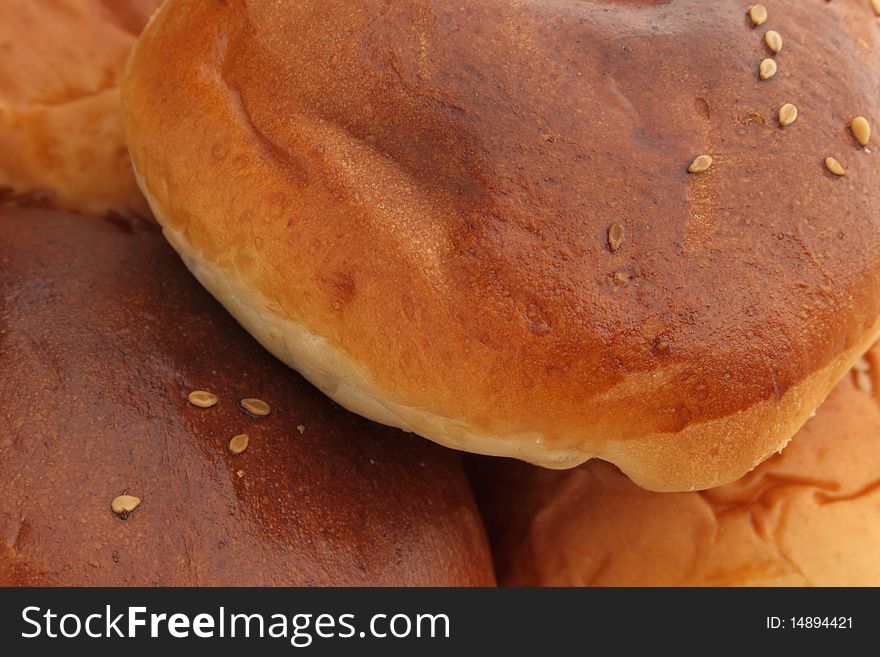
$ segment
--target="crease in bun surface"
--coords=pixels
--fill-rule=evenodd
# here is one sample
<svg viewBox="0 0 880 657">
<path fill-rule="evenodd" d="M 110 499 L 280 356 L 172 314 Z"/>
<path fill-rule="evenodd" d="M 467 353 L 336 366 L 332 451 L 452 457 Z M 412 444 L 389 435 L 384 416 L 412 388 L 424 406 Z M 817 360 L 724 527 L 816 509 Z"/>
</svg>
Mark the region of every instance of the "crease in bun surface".
<svg viewBox="0 0 880 657">
<path fill-rule="evenodd" d="M 0 184 L 0 201 L 25 206 L 49 206 L 99 216 L 118 207 L 145 214 L 149 210 L 134 180 L 122 130 L 118 82 L 130 48 L 160 0 L 4 0 L 0 5 Z"/>
<path fill-rule="evenodd" d="M 514 457 L 553 468 L 573 467 L 595 456 L 613 462 L 641 486 L 658 490 L 705 488 L 732 481 L 783 447 L 880 332 L 880 169 L 875 151 L 859 149 L 848 128 L 852 116 L 880 121 L 878 28 L 863 3 L 778 2 L 767 24 L 786 38 L 785 73 L 762 83 L 754 71 L 767 49 L 735 0 L 657 3 L 559 2 L 388 3 L 372 0 L 303 2 L 168 0 L 133 50 L 122 86 L 127 139 L 140 184 L 167 237 L 196 276 L 263 345 L 348 409 L 458 449 Z M 829 175 L 822 164 L 830 152 L 846 163 L 846 177 Z M 778 109 L 787 102 L 799 108 L 799 120 L 779 128 Z M 711 155 L 712 166 L 691 174 L 687 168 L 702 155 Z M 713 46 L 694 56 L 694 36 Z"/>
</svg>

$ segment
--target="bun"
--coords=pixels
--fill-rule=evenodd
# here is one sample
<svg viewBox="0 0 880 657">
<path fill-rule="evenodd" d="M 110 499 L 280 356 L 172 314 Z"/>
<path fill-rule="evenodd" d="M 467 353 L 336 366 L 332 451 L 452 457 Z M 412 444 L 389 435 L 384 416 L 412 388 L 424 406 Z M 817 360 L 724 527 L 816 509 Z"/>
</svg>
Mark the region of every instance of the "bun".
<svg viewBox="0 0 880 657">
<path fill-rule="evenodd" d="M 642 491 L 612 466 L 597 461 L 565 473 L 543 471 L 518 463 L 486 460 L 473 464 L 472 473 L 494 545 L 500 583 L 508 585 L 689 586 L 880 586 L 880 525 L 877 521 L 880 504 L 880 369 L 880 348 L 869 354 L 870 371 L 857 371 L 843 380 L 781 455 L 775 456 L 738 482 L 707 492 L 661 494 Z"/>
<path fill-rule="evenodd" d="M 880 332 L 880 170 L 875 149 L 862 149 L 847 128 L 855 115 L 880 125 L 880 31 L 867 3 L 775 2 L 767 25 L 754 29 L 741 2 L 612 3 L 599 1 L 390 4 L 373 0 L 212 2 L 170 0 L 159 11 L 133 53 L 122 87 L 127 137 L 142 188 L 168 238 L 196 276 L 260 342 L 342 405 L 375 420 L 412 431 L 455 448 L 567 469 L 596 456 L 615 463 L 640 485 L 657 490 L 707 488 L 734 480 L 783 447 Z M 775 78 L 758 80 L 765 27 L 787 36 Z M 782 129 L 776 118 L 785 102 L 800 107 L 799 119 Z M 823 162 L 834 154 L 847 175 L 831 175 Z"/>
<path fill-rule="evenodd" d="M 99 215 L 117 207 L 148 214 L 148 208 L 135 183 L 123 138 L 117 82 L 131 46 L 159 0 L 4 0 L 0 5 L 0 186 L 0 201 L 12 200 L 21 205 L 42 204 Z"/>
<path fill-rule="evenodd" d="M 480 585 L 494 582 L 485 535 L 457 454 L 346 413 L 261 349 L 190 277 L 152 223 L 110 222 L 42 211 L 0 209 L 0 411 L 0 585 L 260 585 Z M 207 390 L 220 398 L 213 408 L 197 408 L 186 399 L 193 390 Z M 250 397 L 269 403 L 269 416 L 249 415 L 239 408 L 238 401 Z M 142 500 L 126 521 L 114 514 L 111 503 L 125 516 L 125 494 Z M 231 453 L 230 438 L 243 432 L 250 436 L 245 452 Z M 264 403 L 245 402 L 256 415 L 265 412 Z"/>
</svg>

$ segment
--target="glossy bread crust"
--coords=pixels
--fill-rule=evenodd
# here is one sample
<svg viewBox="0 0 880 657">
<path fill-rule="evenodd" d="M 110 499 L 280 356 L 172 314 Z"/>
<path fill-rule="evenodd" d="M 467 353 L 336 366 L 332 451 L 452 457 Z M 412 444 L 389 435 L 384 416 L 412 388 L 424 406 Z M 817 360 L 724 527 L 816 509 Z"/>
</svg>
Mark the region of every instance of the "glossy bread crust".
<svg viewBox="0 0 880 657">
<path fill-rule="evenodd" d="M 266 352 L 191 278 L 153 224 L 101 221 L 43 211 L 0 209 L 0 512 L 0 585 L 485 585 L 494 582 L 485 534 L 457 454 L 345 412 Z M 123 493 L 141 498 L 141 504 L 125 521 L 112 513 L 111 502 Z M 272 408 L 268 417 L 256 418 L 238 408 L 240 398 L 263 399 Z M 220 397 L 216 407 L 198 408 L 186 400 L 192 390 L 206 390 Z M 246 452 L 232 455 L 229 440 L 240 432 L 250 435 Z"/>
<path fill-rule="evenodd" d="M 444 2 L 170 0 L 158 13 L 133 53 L 122 88 L 127 137 L 142 187 L 170 240 L 205 286 L 266 346 L 347 408 L 460 449 L 516 457 L 551 467 L 570 467 L 596 456 L 615 462 L 641 486 L 661 490 L 705 488 L 733 481 L 784 445 L 878 334 L 880 313 L 880 152 L 860 148 L 847 127 L 858 114 L 880 127 L 880 27 L 867 2 L 806 0 L 769 2 L 770 20 L 756 30 L 739 0 L 608 1 Z M 766 29 L 778 30 L 785 40 L 776 77 L 758 80 Z M 800 108 L 798 121 L 781 129 L 776 116 L 785 102 Z M 709 171 L 689 175 L 688 164 L 705 153 L 715 160 Z M 823 163 L 832 154 L 848 174 L 834 177 Z M 622 225 L 622 242 L 612 250 L 608 230 Z"/>
<path fill-rule="evenodd" d="M 564 473 L 547 471 L 511 461 L 475 459 L 469 467 L 492 540 L 500 584 L 521 586 L 880 586 L 880 348 L 874 347 L 858 370 L 845 377 L 785 450 L 734 484 L 703 492 L 660 494 L 641 490 L 608 463 L 594 462 Z"/>
</svg>

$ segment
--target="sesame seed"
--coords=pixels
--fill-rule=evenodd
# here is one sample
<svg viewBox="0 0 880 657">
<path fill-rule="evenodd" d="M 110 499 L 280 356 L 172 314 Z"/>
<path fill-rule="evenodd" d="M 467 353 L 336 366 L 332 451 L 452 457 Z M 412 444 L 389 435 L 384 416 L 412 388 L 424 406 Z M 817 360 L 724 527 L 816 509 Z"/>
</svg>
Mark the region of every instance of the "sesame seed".
<svg viewBox="0 0 880 657">
<path fill-rule="evenodd" d="M 298 424 L 297 429 L 300 434 L 304 434 L 306 427 L 303 425 L 299 425 Z"/>
<path fill-rule="evenodd" d="M 616 223 L 610 226 L 607 233 L 609 249 L 613 252 L 617 252 L 623 244 L 625 237 L 625 227 Z"/>
<path fill-rule="evenodd" d="M 871 5 L 876 16 L 880 17 L 880 0 L 871 0 Z"/>
<path fill-rule="evenodd" d="M 249 435 L 245 433 L 234 436 L 229 443 L 229 450 L 234 454 L 240 454 L 248 448 L 249 440 Z"/>
<path fill-rule="evenodd" d="M 863 146 L 867 146 L 870 140 L 871 134 L 871 128 L 869 123 L 866 118 L 859 116 L 852 120 L 850 127 L 853 134 L 859 143 Z"/>
<path fill-rule="evenodd" d="M 243 478 L 245 474 L 246 473 L 242 470 L 241 469 L 237 470 L 236 474 L 239 478 Z"/>
<path fill-rule="evenodd" d="M 798 118 L 798 110 L 793 104 L 787 103 L 780 108 L 779 113 L 779 122 L 782 127 L 792 124 Z"/>
<path fill-rule="evenodd" d="M 215 395 L 209 392 L 201 390 L 196 390 L 189 393 L 187 397 L 190 404 L 200 408 L 210 408 L 218 403 L 218 397 Z"/>
<path fill-rule="evenodd" d="M 778 53 L 782 50 L 783 42 L 781 35 L 776 30 L 770 30 L 765 35 L 765 42 L 768 48 L 774 53 Z"/>
<path fill-rule="evenodd" d="M 778 67 L 776 61 L 770 58 L 766 58 L 760 63 L 759 70 L 759 76 L 761 80 L 766 80 L 772 78 L 777 73 Z"/>
<path fill-rule="evenodd" d="M 756 4 L 749 7 L 748 12 L 749 17 L 754 26 L 758 26 L 764 23 L 768 17 L 767 8 L 760 4 Z"/>
<path fill-rule="evenodd" d="M 688 172 L 693 174 L 696 173 L 701 173 L 706 171 L 713 165 L 713 158 L 708 155 L 701 155 L 693 160 L 693 161 L 688 168 Z"/>
<path fill-rule="evenodd" d="M 853 366 L 853 369 L 857 371 L 861 371 L 865 372 L 870 371 L 871 367 L 869 362 L 865 357 L 861 357 Z"/>
<path fill-rule="evenodd" d="M 833 157 L 828 156 L 825 160 L 825 165 L 829 172 L 837 176 L 845 176 L 846 174 L 845 170 L 838 160 Z"/>
<path fill-rule="evenodd" d="M 261 399 L 253 398 L 246 398 L 239 401 L 239 403 L 242 409 L 254 416 L 263 417 L 269 415 L 271 411 L 270 405 Z"/>
<path fill-rule="evenodd" d="M 136 509 L 140 506 L 141 502 L 140 498 L 126 494 L 118 496 L 111 501 L 111 509 L 114 514 L 126 518 Z"/>
</svg>

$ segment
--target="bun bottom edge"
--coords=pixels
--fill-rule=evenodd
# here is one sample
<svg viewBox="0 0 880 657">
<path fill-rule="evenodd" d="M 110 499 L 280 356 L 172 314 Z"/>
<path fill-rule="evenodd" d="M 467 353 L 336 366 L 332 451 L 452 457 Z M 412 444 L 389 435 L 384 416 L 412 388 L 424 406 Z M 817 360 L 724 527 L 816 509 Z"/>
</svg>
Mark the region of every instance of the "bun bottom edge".
<svg viewBox="0 0 880 657">
<path fill-rule="evenodd" d="M 676 433 L 656 433 L 622 441 L 604 441 L 602 450 L 591 451 L 577 446 L 566 447 L 535 431 L 503 436 L 485 433 L 465 422 L 425 409 L 399 403 L 373 382 L 365 368 L 321 336 L 293 321 L 271 311 L 259 292 L 232 277 L 193 248 L 182 232 L 174 227 L 138 176 L 139 183 L 163 229 L 164 235 L 195 277 L 259 343 L 344 408 L 377 422 L 417 434 L 449 448 L 491 456 L 510 457 L 550 469 L 570 469 L 596 457 L 613 463 L 638 485 L 649 490 L 673 492 L 705 489 L 727 484 L 743 476 L 774 453 L 782 450 L 842 377 L 880 336 L 880 318 L 865 334 L 862 341 L 788 390 L 779 400 L 767 400 L 727 416 L 693 424 Z"/>
</svg>

